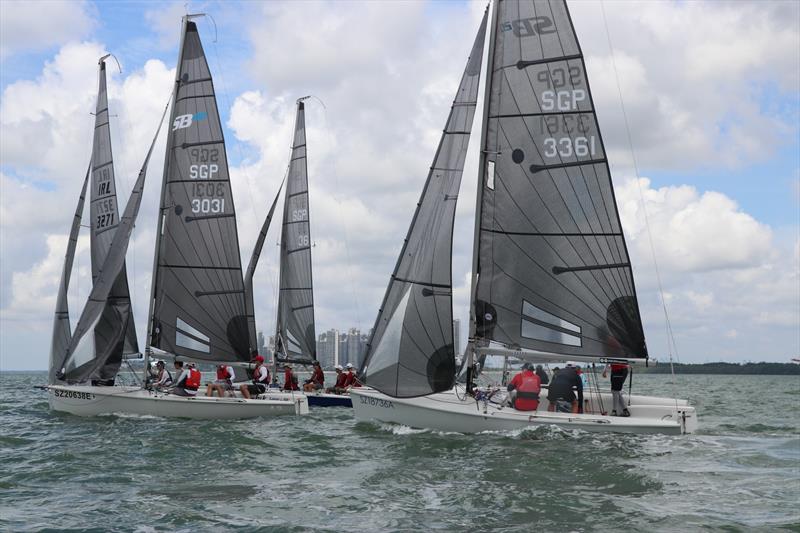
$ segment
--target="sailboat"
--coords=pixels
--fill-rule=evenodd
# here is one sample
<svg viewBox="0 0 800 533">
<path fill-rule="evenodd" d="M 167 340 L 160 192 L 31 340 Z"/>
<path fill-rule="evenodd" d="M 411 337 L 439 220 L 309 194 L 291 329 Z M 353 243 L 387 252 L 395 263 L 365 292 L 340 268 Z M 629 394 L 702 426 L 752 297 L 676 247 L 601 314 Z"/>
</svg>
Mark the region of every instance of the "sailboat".
<svg viewBox="0 0 800 533">
<path fill-rule="evenodd" d="M 280 244 L 280 277 L 276 327 L 273 375 L 277 370 L 278 363 L 310 365 L 316 361 L 316 339 L 314 309 L 309 200 L 305 114 L 305 101 L 308 97 L 298 98 L 291 155 L 286 180 Z M 351 399 L 346 395 L 326 394 L 323 390 L 306 393 L 310 406 L 352 406 Z"/>
<path fill-rule="evenodd" d="M 182 36 L 175 84 L 171 97 L 171 115 L 162 185 L 145 356 L 146 372 L 152 352 L 193 362 L 224 363 L 249 368 L 252 343 L 247 314 L 246 292 L 241 269 L 235 214 L 222 129 L 211 76 L 194 19 L 198 14 L 183 17 Z M 132 229 L 140 206 L 148 162 L 166 112 L 166 107 L 156 134 L 74 332 L 70 333 L 66 295 L 88 178 L 88 174 L 76 209 L 57 303 L 49 389 L 50 408 L 83 416 L 117 412 L 193 418 L 235 418 L 308 413 L 308 403 L 303 395 L 270 391 L 256 398 L 180 397 L 136 386 L 101 386 L 100 380 L 111 380 L 120 366 L 109 346 L 124 347 L 129 316 L 120 309 L 117 278 L 124 273 L 124 259 Z M 98 123 L 109 120 L 105 106 L 105 70 L 101 67 L 101 95 L 98 99 Z M 105 332 L 102 344 L 91 334 L 103 326 L 105 319 L 113 325 L 114 337 Z M 112 165 L 94 156 L 90 169 L 93 175 Z M 105 141 L 110 155 L 110 140 L 95 135 L 95 149 Z M 108 319 L 108 306 L 116 313 Z"/>
<path fill-rule="evenodd" d="M 696 410 L 685 400 L 634 395 L 627 398 L 630 417 L 609 416 L 603 406 L 611 406 L 611 394 L 599 391 L 582 414 L 551 412 L 543 393 L 536 411 L 519 411 L 503 402 L 495 403 L 475 388 L 478 362 L 490 355 L 550 363 L 573 362 L 646 365 L 648 357 L 630 263 L 581 50 L 564 0 L 495 0 L 491 19 L 479 165 L 470 308 L 470 336 L 464 359 L 465 388 L 457 384 L 452 322 L 452 232 L 456 202 L 476 105 L 488 13 L 484 15 L 425 186 L 377 318 L 359 374 L 369 387 L 351 392 L 356 417 L 431 429 L 469 433 L 491 430 L 513 430 L 546 425 L 595 431 L 678 434 L 693 432 L 697 426 Z"/>
</svg>

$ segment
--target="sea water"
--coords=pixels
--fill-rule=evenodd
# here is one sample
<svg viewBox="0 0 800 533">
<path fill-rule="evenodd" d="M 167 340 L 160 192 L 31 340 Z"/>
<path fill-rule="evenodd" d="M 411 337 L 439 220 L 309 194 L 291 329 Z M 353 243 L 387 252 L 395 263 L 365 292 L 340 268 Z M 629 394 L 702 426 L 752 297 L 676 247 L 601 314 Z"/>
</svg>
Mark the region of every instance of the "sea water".
<svg viewBox="0 0 800 533">
<path fill-rule="evenodd" d="M 33 387 L 46 381 L 46 373 L 5 373 L 0 375 L 0 531 L 421 531 L 587 531 L 800 530 L 800 377 L 685 375 L 673 386 L 668 375 L 636 375 L 633 392 L 689 398 L 697 408 L 701 430 L 686 436 L 651 436 L 589 433 L 549 428 L 473 435 L 451 434 L 379 423 L 357 422 L 349 408 L 313 408 L 309 416 L 235 421 L 194 421 L 123 415 L 83 418 L 49 411 L 46 393 Z"/>
</svg>

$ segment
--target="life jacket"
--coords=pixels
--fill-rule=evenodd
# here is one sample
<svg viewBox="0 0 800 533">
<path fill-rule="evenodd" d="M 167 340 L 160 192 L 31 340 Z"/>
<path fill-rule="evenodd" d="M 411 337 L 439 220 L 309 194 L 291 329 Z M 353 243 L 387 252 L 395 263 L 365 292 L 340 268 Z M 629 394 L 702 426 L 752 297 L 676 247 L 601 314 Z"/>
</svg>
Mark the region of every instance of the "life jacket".
<svg viewBox="0 0 800 533">
<path fill-rule="evenodd" d="M 270 380 L 269 370 L 266 370 L 266 373 L 262 374 L 261 369 L 265 367 L 262 366 L 255 370 L 253 380 L 254 383 L 259 384 L 268 384 Z M 263 374 L 263 380 L 261 377 Z"/>
<path fill-rule="evenodd" d="M 514 404 L 515 409 L 526 411 L 538 409 L 539 395 L 541 388 L 541 381 L 539 377 L 531 371 L 526 371 L 521 374 L 521 383 L 516 388 L 516 398 Z"/>
<path fill-rule="evenodd" d="M 230 375 L 227 366 L 220 368 L 218 367 L 216 370 L 216 376 L 218 380 L 225 380 L 230 378 Z"/>
<path fill-rule="evenodd" d="M 355 375 L 353 372 L 349 372 L 345 374 L 345 378 L 344 382 L 343 387 L 346 387 L 354 385 L 355 381 Z"/>
<path fill-rule="evenodd" d="M 610 368 L 612 373 L 616 373 L 625 371 L 629 368 L 627 364 L 619 363 L 611 363 Z"/>
<path fill-rule="evenodd" d="M 342 372 L 337 375 L 337 377 L 335 387 L 338 388 L 344 388 L 346 382 L 347 376 L 346 374 Z"/>
<path fill-rule="evenodd" d="M 322 385 L 324 384 L 324 374 L 321 368 L 317 367 L 319 368 L 315 369 L 313 374 L 311 378 L 312 382 Z"/>
<path fill-rule="evenodd" d="M 184 386 L 185 389 L 198 390 L 201 383 L 201 372 L 193 367 L 189 369 L 189 374 L 185 381 Z"/>
</svg>

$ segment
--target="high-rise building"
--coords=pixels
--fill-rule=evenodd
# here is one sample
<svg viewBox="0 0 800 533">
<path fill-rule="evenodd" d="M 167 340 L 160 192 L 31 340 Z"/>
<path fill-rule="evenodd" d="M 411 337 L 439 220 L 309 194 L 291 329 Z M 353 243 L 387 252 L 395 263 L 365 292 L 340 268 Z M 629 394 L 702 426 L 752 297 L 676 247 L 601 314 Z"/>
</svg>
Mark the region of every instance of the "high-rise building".
<svg viewBox="0 0 800 533">
<path fill-rule="evenodd" d="M 461 339 L 460 332 L 460 319 L 454 319 L 453 322 L 454 351 L 456 356 L 460 356 L 461 352 L 460 339 Z"/>
<path fill-rule="evenodd" d="M 338 330 L 331 329 L 320 334 L 317 343 L 317 357 L 323 369 L 332 369 L 335 365 L 339 364 L 340 357 L 339 352 L 340 343 Z"/>
</svg>

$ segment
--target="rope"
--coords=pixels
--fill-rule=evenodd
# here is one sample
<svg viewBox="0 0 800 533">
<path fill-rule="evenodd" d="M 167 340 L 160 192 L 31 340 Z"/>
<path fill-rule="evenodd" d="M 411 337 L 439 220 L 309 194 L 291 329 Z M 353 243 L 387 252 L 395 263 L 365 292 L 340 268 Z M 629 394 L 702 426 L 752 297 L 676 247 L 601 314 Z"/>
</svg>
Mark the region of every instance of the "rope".
<svg viewBox="0 0 800 533">
<path fill-rule="evenodd" d="M 657 257 L 650 227 L 648 214 L 641 185 L 641 181 L 628 119 L 624 103 L 618 71 L 616 64 L 615 55 L 609 29 L 603 0 L 600 3 L 607 40 L 611 53 L 612 65 L 614 70 L 622 113 L 636 178 L 636 183 L 640 201 L 644 215 L 649 245 L 653 260 L 662 307 L 665 319 L 665 326 L 667 338 L 667 348 L 672 378 L 673 395 L 675 399 L 677 409 L 677 395 L 675 391 L 675 374 L 673 360 L 673 349 L 677 351 L 665 298 Z"/>
</svg>

